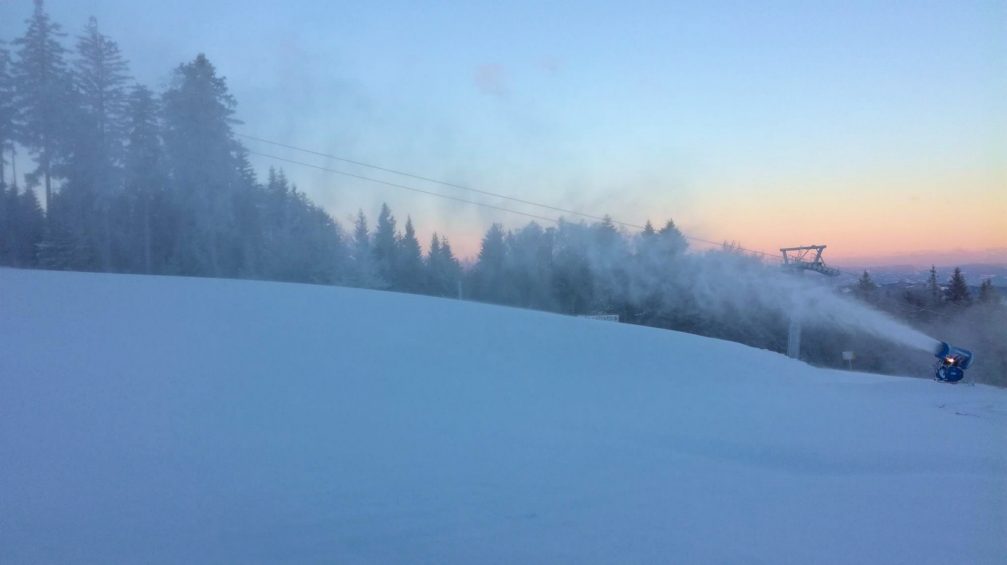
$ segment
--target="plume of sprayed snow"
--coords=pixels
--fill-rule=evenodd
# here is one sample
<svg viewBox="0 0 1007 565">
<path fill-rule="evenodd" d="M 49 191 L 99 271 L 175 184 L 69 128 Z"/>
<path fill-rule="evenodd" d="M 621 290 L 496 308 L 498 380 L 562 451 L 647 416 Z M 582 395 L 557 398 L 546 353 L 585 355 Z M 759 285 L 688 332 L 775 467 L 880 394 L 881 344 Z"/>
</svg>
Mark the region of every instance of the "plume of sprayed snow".
<svg viewBox="0 0 1007 565">
<path fill-rule="evenodd" d="M 635 240 L 637 251 L 634 261 L 620 261 L 615 255 L 625 256 L 625 239 L 616 244 L 598 244 L 612 239 L 597 235 L 607 227 L 597 224 L 582 232 L 587 256 L 597 280 L 603 284 L 614 284 L 609 278 L 616 276 L 629 281 L 630 301 L 641 305 L 649 297 L 659 296 L 664 304 L 688 308 L 725 322 L 750 320 L 767 311 L 786 317 L 797 317 L 804 325 L 830 327 L 866 333 L 878 338 L 919 350 L 933 352 L 940 345 L 939 341 L 851 297 L 839 294 L 830 280 L 812 272 L 802 276 L 784 271 L 759 259 L 729 250 L 720 250 L 701 253 L 684 253 L 685 243 L 676 232 L 669 239 L 658 236 L 646 246 L 638 236 Z M 621 267 L 612 269 L 616 262 Z"/>
<path fill-rule="evenodd" d="M 829 281 L 814 273 L 809 273 L 805 276 L 785 272 L 774 266 L 768 266 L 759 261 L 728 252 L 714 252 L 692 257 L 689 270 L 684 276 L 690 278 L 699 303 L 708 304 L 710 308 L 723 309 L 723 302 L 730 301 L 735 308 L 742 309 L 753 304 L 798 318 L 804 324 L 836 327 L 864 332 L 909 347 L 930 352 L 935 350 L 940 342 L 851 297 L 838 294 Z"/>
</svg>

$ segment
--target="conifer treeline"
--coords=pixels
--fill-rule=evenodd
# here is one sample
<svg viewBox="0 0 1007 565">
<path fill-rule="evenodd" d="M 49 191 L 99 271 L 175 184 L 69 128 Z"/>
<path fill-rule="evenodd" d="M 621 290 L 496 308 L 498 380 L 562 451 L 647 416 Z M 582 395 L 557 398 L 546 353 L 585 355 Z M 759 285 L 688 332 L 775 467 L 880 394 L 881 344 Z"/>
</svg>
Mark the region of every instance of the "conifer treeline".
<svg viewBox="0 0 1007 565">
<path fill-rule="evenodd" d="M 350 234 L 288 181 L 282 171 L 271 170 L 261 183 L 249 166 L 246 151 L 234 134 L 236 101 L 210 61 L 202 55 L 175 68 L 169 87 L 159 94 L 132 80 L 128 64 L 115 41 L 102 33 L 94 17 L 72 38 L 47 15 L 42 0 L 36 0 L 23 35 L 0 49 L 0 232 L 0 265 L 55 269 L 254 278 L 348 285 L 451 296 L 463 291 L 468 298 L 569 312 L 610 309 L 624 303 L 611 282 L 596 286 L 589 268 L 588 243 L 610 251 L 630 244 L 609 222 L 593 226 L 566 224 L 545 230 L 534 223 L 513 234 L 494 224 L 485 237 L 479 259 L 466 275 L 446 238 L 434 234 L 424 257 L 410 218 L 401 229 L 388 206 L 383 206 L 372 231 L 361 211 Z M 26 151 L 35 168 L 20 173 L 13 170 L 17 150 Z M 673 236 L 677 250 L 685 245 L 671 223 L 663 233 L 647 232 L 643 238 Z"/>
<path fill-rule="evenodd" d="M 232 130 L 236 103 L 223 80 L 203 54 L 175 69 L 168 89 L 160 94 L 132 81 L 128 65 L 115 42 L 103 34 L 93 17 L 72 40 L 47 15 L 41 0 L 37 0 L 23 35 L 10 42 L 10 50 L 0 43 L 0 156 L 0 264 L 58 269 L 268 278 L 337 283 L 347 258 L 338 224 L 274 172 L 266 183 L 258 183 Z M 15 151 L 26 150 L 35 168 L 16 174 Z M 42 194 L 44 207 L 39 203 L 36 188 Z"/>
</svg>

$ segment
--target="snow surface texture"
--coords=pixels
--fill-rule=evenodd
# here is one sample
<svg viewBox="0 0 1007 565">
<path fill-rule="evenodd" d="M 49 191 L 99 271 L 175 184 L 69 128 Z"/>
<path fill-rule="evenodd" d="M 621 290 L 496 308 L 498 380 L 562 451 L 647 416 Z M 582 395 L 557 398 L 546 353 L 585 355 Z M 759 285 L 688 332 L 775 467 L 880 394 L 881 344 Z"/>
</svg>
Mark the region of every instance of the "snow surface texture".
<svg viewBox="0 0 1007 565">
<path fill-rule="evenodd" d="M 1003 563 L 1007 552 L 1007 390 L 816 369 L 771 352 L 680 333 L 448 300 L 353 289 L 236 281 L 0 270 L 0 563 L 252 563 L 257 562 L 414 563 Z"/>
</svg>

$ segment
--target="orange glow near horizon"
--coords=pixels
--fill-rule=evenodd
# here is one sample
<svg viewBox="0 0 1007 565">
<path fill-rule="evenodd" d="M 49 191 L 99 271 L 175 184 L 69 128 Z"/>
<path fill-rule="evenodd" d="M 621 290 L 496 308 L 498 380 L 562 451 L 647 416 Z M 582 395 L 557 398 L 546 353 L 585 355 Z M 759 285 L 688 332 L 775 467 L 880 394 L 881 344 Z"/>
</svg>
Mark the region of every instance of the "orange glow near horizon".
<svg viewBox="0 0 1007 565">
<path fill-rule="evenodd" d="M 838 179 L 818 183 L 812 190 L 791 181 L 792 190 L 781 190 L 779 185 L 714 186 L 680 212 L 669 214 L 687 235 L 718 241 L 737 241 L 746 248 L 775 253 L 781 246 L 827 244 L 827 261 L 851 265 L 867 265 L 900 262 L 918 264 L 958 262 L 1007 262 L 1007 173 L 985 175 L 951 175 L 926 179 L 912 179 L 890 175 L 860 179 Z M 476 260 L 485 228 L 457 226 L 447 232 L 456 255 L 463 260 Z M 511 229 L 524 225 L 526 221 L 517 216 L 504 224 Z M 623 216 L 613 213 L 616 218 L 638 221 L 627 213 Z M 667 218 L 651 217 L 656 226 Z M 422 236 L 429 240 L 430 229 Z M 707 247 L 697 243 L 694 249 Z M 657 210 L 673 208 L 654 206 Z"/>
<path fill-rule="evenodd" d="M 994 172 L 985 175 L 963 174 L 920 178 L 884 176 L 821 182 L 813 189 L 786 191 L 768 191 L 755 202 L 750 197 L 725 206 L 723 201 L 704 203 L 699 211 L 701 216 L 712 218 L 707 225 L 711 234 L 725 234 L 720 238 L 737 239 L 746 247 L 774 251 L 782 245 L 827 244 L 829 260 L 840 261 L 919 256 L 961 253 L 963 257 L 987 254 L 1005 260 L 1007 252 L 1007 175 Z"/>
</svg>

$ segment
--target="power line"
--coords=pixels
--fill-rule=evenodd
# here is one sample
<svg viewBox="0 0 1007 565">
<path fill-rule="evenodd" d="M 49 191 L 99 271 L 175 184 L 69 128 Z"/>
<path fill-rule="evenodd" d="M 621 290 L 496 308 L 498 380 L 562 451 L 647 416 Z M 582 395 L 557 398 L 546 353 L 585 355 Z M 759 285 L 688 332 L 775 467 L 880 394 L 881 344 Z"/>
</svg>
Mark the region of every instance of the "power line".
<svg viewBox="0 0 1007 565">
<path fill-rule="evenodd" d="M 381 166 L 339 156 L 236 132 L 235 135 L 247 139 L 314 155 L 380 171 L 470 192 L 554 211 L 597 221 L 607 221 L 620 226 L 640 230 L 644 230 L 645 226 L 608 217 L 598 216 L 560 207 L 475 188 L 399 170 Z M 452 197 L 439 193 L 328 168 L 312 164 L 257 152 L 249 151 L 250 154 L 318 169 L 333 173 L 460 202 L 526 216 L 552 222 L 558 222 L 558 220 L 503 207 Z M 725 243 L 687 235 L 683 233 L 683 237 L 691 241 L 715 246 L 719 246 Z M 736 249 L 766 257 L 778 258 L 777 255 L 739 246 Z"/>
<path fill-rule="evenodd" d="M 479 206 L 510 213 L 517 214 L 540 220 L 556 223 L 560 220 L 485 203 L 478 202 L 455 197 L 400 184 L 317 165 L 249 150 L 249 154 L 316 169 L 331 173 L 401 189 L 441 198 L 457 202 Z"/>
<path fill-rule="evenodd" d="M 578 216 L 598 221 L 604 221 L 605 218 L 555 206 L 540 203 L 511 196 L 475 188 L 398 170 L 350 159 L 330 154 L 290 145 L 236 132 L 236 135 L 248 139 L 347 163 L 440 185 L 533 206 L 539 207 L 566 214 Z M 619 221 L 609 218 L 612 223 L 635 229 L 643 229 L 643 226 Z"/>
</svg>

